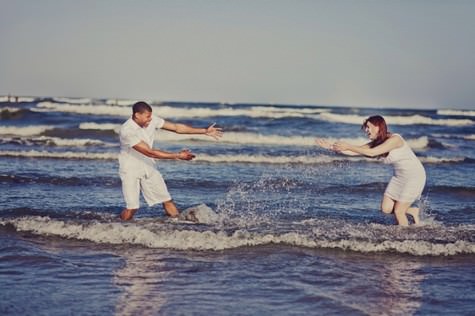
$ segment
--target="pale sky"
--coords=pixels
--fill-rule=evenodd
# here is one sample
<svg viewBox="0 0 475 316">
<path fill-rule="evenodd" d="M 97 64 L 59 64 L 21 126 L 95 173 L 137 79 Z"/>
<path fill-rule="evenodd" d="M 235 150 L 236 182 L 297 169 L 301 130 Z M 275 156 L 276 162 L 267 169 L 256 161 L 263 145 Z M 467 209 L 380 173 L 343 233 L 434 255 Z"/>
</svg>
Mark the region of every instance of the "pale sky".
<svg viewBox="0 0 475 316">
<path fill-rule="evenodd" d="M 143 99 L 162 101 L 198 101 L 327 105 L 425 108 L 475 108 L 475 1 L 395 1 L 280 1 L 274 0 L 224 1 L 115 1 L 86 1 L 0 0 L 0 95 L 46 96 Z"/>
</svg>

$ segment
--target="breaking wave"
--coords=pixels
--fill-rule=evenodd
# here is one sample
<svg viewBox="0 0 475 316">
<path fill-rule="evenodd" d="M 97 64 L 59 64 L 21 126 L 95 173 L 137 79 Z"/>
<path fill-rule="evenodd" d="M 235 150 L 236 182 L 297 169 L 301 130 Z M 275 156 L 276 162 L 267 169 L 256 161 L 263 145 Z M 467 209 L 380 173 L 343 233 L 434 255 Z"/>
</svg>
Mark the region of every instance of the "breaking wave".
<svg viewBox="0 0 475 316">
<path fill-rule="evenodd" d="M 116 222 L 110 219 L 80 220 L 69 220 L 53 219 L 47 216 L 25 216 L 23 217 L 0 220 L 0 225 L 11 225 L 16 231 L 77 240 L 84 240 L 100 244 L 130 244 L 153 248 L 184 250 L 217 251 L 242 247 L 253 247 L 263 245 L 280 244 L 298 247 L 332 249 L 370 253 L 392 252 L 409 254 L 417 256 L 446 256 L 475 253 L 475 244 L 473 240 L 464 238 L 464 236 L 473 236 L 475 229 L 474 225 L 465 225 L 450 227 L 445 227 L 435 224 L 419 227 L 415 229 L 375 224 L 353 224 L 342 221 L 335 223 L 317 219 L 304 221 L 293 224 L 287 224 L 287 230 L 279 231 L 272 230 L 252 231 L 242 228 L 224 231 L 212 226 L 200 229 L 186 228 L 178 224 L 164 223 L 159 220 L 139 220 L 129 223 Z M 335 224 L 340 228 L 335 231 Z"/>
</svg>

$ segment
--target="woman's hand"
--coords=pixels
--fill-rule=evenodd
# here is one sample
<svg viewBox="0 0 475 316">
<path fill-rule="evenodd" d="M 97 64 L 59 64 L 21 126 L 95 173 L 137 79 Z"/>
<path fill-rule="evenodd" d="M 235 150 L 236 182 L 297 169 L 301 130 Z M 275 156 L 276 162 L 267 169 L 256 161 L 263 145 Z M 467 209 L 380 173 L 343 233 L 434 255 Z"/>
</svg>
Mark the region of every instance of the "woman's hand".
<svg viewBox="0 0 475 316">
<path fill-rule="evenodd" d="M 315 139 L 316 145 L 320 147 L 328 150 L 332 150 L 333 148 L 332 149 L 333 144 L 328 141 L 324 139 L 320 138 L 317 138 Z"/>
<path fill-rule="evenodd" d="M 335 142 L 337 143 L 333 144 L 332 149 L 338 152 L 340 152 L 345 151 L 350 149 L 350 145 L 348 143 L 342 142 Z"/>
<path fill-rule="evenodd" d="M 206 130 L 205 135 L 212 137 L 216 140 L 217 140 L 223 136 L 222 128 L 218 128 L 214 127 L 216 124 L 217 123 L 213 123 L 213 124 L 209 126 Z"/>
</svg>

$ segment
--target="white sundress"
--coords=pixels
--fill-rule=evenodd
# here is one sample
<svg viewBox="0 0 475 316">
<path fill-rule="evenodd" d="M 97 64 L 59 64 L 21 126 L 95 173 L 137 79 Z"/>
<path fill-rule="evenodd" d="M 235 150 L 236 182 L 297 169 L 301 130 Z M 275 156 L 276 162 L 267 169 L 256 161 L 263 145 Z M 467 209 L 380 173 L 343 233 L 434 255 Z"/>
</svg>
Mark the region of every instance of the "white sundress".
<svg viewBox="0 0 475 316">
<path fill-rule="evenodd" d="M 383 162 L 387 164 L 392 164 L 394 168 L 394 174 L 387 186 L 384 194 L 396 201 L 411 203 L 420 198 L 426 182 L 426 174 L 423 165 L 403 138 L 398 134 L 394 134 L 401 138 L 404 145 L 389 152 L 388 156 L 383 159 Z"/>
</svg>

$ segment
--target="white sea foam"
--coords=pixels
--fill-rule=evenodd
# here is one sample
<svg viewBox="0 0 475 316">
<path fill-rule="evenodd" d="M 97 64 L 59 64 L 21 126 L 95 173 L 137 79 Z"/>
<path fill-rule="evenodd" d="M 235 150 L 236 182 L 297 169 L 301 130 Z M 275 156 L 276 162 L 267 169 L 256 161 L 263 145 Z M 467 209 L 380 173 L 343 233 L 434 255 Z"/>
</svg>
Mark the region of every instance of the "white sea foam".
<svg viewBox="0 0 475 316">
<path fill-rule="evenodd" d="M 438 110 L 437 113 L 438 115 L 442 115 L 459 116 L 475 116 L 475 111 L 471 110 Z"/>
<path fill-rule="evenodd" d="M 0 135 L 5 135 L 24 136 L 28 136 L 39 135 L 46 131 L 46 130 L 53 129 L 53 127 L 51 126 L 43 126 L 37 125 L 39 126 L 31 126 L 15 127 L 11 127 L 1 126 L 0 129 Z"/>
<path fill-rule="evenodd" d="M 272 244 L 280 244 L 292 246 L 311 248 L 324 248 L 354 251 L 366 253 L 377 252 L 395 252 L 421 256 L 425 255 L 440 256 L 475 253 L 475 243 L 461 240 L 453 242 L 442 243 L 420 240 L 379 240 L 373 241 L 350 237 L 338 240 L 329 240 L 322 236 L 310 233 L 298 232 L 287 232 L 283 233 L 273 232 L 250 232 L 244 229 L 237 230 L 231 233 L 207 230 L 203 231 L 181 230 L 167 228 L 162 224 L 154 224 L 148 221 L 143 224 L 139 222 L 133 223 L 126 223 L 93 221 L 86 223 L 82 222 L 66 221 L 37 216 L 27 216 L 19 218 L 0 220 L 0 225 L 13 225 L 17 231 L 27 231 L 35 234 L 81 240 L 85 240 L 101 244 L 131 244 L 154 248 L 185 250 L 221 250 Z M 362 228 L 367 230 L 367 226 Z"/>
<path fill-rule="evenodd" d="M 55 101 L 55 102 L 73 104 L 91 104 L 92 102 L 93 101 L 89 98 L 71 98 L 59 97 L 57 97 L 52 99 Z"/>
<path fill-rule="evenodd" d="M 471 140 L 475 140 L 475 134 L 470 135 L 464 136 L 464 139 Z"/>
<path fill-rule="evenodd" d="M 389 125 L 414 125 L 418 124 L 429 125 L 454 126 L 469 126 L 474 124 L 473 120 L 467 119 L 434 119 L 427 117 L 419 115 L 415 115 L 411 116 L 386 116 L 384 117 L 386 121 Z M 352 115 L 329 113 L 322 113 L 318 116 L 323 120 L 331 122 L 335 122 L 361 125 L 367 117 L 366 116 Z"/>
</svg>

